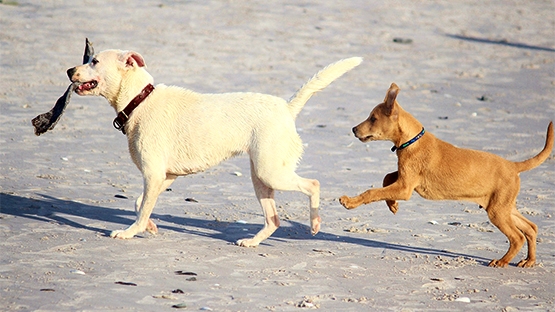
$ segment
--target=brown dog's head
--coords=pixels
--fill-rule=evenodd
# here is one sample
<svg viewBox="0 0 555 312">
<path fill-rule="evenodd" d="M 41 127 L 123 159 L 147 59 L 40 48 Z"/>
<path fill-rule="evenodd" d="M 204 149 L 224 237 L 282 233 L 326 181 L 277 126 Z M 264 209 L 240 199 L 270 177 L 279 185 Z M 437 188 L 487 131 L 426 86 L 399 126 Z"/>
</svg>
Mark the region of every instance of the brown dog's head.
<svg viewBox="0 0 555 312">
<path fill-rule="evenodd" d="M 393 82 L 388 90 L 383 103 L 376 106 L 372 111 L 367 119 L 352 129 L 353 133 L 360 141 L 364 142 L 380 140 L 390 140 L 395 137 L 395 134 L 398 129 L 399 106 L 396 100 L 396 98 L 400 90 L 398 86 Z"/>
</svg>

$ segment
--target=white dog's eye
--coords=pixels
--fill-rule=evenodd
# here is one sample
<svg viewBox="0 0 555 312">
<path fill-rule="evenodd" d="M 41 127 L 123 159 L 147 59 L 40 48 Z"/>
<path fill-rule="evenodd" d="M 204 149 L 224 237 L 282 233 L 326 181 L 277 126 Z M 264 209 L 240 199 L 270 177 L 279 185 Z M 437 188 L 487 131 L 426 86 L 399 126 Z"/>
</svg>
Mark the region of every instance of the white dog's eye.
<svg viewBox="0 0 555 312">
<path fill-rule="evenodd" d="M 92 65 L 95 65 L 99 63 L 99 61 L 95 58 L 94 57 L 91 61 Z"/>
</svg>

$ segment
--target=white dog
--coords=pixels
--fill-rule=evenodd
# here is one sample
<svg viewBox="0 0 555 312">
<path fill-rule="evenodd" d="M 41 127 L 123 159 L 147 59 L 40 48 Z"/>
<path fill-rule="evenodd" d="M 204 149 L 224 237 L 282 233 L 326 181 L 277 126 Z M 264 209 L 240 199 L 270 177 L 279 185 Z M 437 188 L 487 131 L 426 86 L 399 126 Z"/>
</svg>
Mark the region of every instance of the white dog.
<svg viewBox="0 0 555 312">
<path fill-rule="evenodd" d="M 294 172 L 303 152 L 301 140 L 295 129 L 295 118 L 312 95 L 362 62 L 361 58 L 355 57 L 342 60 L 323 69 L 312 78 L 288 101 L 269 95 L 253 93 L 200 94 L 190 90 L 161 84 L 152 87 L 153 78 L 145 69 L 145 62 L 142 56 L 136 52 L 115 50 L 106 50 L 94 56 L 89 63 L 72 68 L 67 71 L 70 81 L 81 83 L 75 92 L 81 95 L 104 96 L 119 115 L 113 123 L 126 134 L 131 158 L 143 175 L 144 189 L 135 204 L 137 220 L 125 230 L 112 231 L 110 237 L 126 239 L 145 231 L 156 233 L 158 228 L 149 218 L 158 197 L 177 177 L 202 171 L 228 158 L 245 152 L 249 154 L 252 180 L 256 195 L 262 207 L 265 219 L 264 227 L 252 238 L 237 240 L 239 246 L 254 247 L 270 236 L 280 225 L 274 198 L 274 190 L 299 191 L 309 196 L 311 229 L 313 235 L 319 231 L 321 220 L 318 213 L 320 188 L 317 180 L 302 178 Z"/>
</svg>

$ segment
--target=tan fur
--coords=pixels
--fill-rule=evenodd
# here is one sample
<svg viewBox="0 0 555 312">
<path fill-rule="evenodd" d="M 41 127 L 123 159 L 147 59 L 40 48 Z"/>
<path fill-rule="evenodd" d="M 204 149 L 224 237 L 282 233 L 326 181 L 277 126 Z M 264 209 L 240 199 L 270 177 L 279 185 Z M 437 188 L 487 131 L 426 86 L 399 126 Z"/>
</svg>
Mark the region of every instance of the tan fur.
<svg viewBox="0 0 555 312">
<path fill-rule="evenodd" d="M 342 196 L 339 201 L 346 209 L 352 209 L 364 204 L 385 200 L 390 210 L 395 214 L 399 208 L 396 200 L 409 200 L 414 190 L 424 198 L 435 200 L 449 199 L 475 202 L 485 209 L 491 222 L 509 239 L 510 247 L 506 254 L 499 260 L 492 260 L 488 265 L 495 267 L 506 267 L 523 246 L 525 239 L 528 244 L 528 257 L 518 263 L 518 267 L 532 267 L 536 260 L 536 246 L 537 226 L 519 213 L 516 208 L 516 200 L 520 187 L 519 172 L 534 168 L 544 162 L 550 154 L 554 143 L 553 122 L 549 122 L 545 146 L 539 154 L 523 162 L 512 162 L 495 155 L 480 151 L 458 148 L 437 138 L 428 132 L 413 144 L 402 150 L 397 150 L 398 162 L 398 171 L 386 175 L 383 181 L 383 188 L 371 189 L 355 197 Z M 378 140 L 388 140 L 399 146 L 415 137 L 422 129 L 422 124 L 407 112 L 403 110 L 396 100 L 399 89 L 394 82 L 390 87 L 383 102 L 374 108 L 367 120 L 353 128 L 354 135 L 363 142 Z"/>
<path fill-rule="evenodd" d="M 248 153 L 250 157 L 251 175 L 256 195 L 262 207 L 265 219 L 264 227 L 252 238 L 239 240 L 237 244 L 243 246 L 256 246 L 271 235 L 279 226 L 273 190 L 299 191 L 309 196 L 311 229 L 313 235 L 319 231 L 321 220 L 318 213 L 319 201 L 319 181 L 300 177 L 294 172 L 303 151 L 302 144 L 295 127 L 295 117 L 309 98 L 346 72 L 360 64 L 362 58 L 349 58 L 326 67 L 305 84 L 289 102 L 275 96 L 253 93 L 200 94 L 187 89 L 159 84 L 131 115 L 125 127 L 131 157 L 144 177 L 144 192 L 136 201 L 137 220 L 125 230 L 111 232 L 111 237 L 128 238 L 145 231 L 156 233 L 157 229 L 150 216 L 159 195 L 179 176 L 202 171 L 240 153 Z M 76 92 L 81 95 L 95 95 L 105 97 L 116 112 L 120 112 L 148 84 L 153 82 L 151 75 L 146 72 L 144 59 L 136 52 L 108 50 L 95 55 L 91 62 L 68 70 L 71 81 L 84 83 Z"/>
</svg>

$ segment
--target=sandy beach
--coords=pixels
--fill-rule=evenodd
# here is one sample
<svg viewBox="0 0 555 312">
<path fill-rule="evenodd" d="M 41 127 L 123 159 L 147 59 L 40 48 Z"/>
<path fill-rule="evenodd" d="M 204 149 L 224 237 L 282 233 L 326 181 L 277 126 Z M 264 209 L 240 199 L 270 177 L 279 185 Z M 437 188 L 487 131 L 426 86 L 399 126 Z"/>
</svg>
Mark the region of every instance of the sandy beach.
<svg viewBox="0 0 555 312">
<path fill-rule="evenodd" d="M 531 157 L 543 149 L 548 122 L 555 119 L 555 5 L 554 1 L 381 1 L 369 0 L 321 1 L 135 1 L 1 0 L 0 13 L 0 311 L 299 311 L 316 309 L 324 311 L 555 311 L 555 156 L 537 168 L 523 173 L 517 208 L 539 227 L 536 267 L 524 269 L 515 266 L 525 256 L 526 245 L 507 269 L 488 268 L 489 260 L 501 257 L 509 247 L 506 237 L 490 223 L 484 210 L 471 203 L 451 201 L 426 201 L 416 194 L 393 215 L 382 201 L 347 211 L 336 199 L 380 186 L 384 175 L 396 170 L 397 160 L 389 142 L 360 143 L 350 132 L 383 98 L 392 81 L 402 88 L 397 101 L 439 138 L 458 146 L 487 151 L 517 162 Z M 142 176 L 129 157 L 126 137 L 112 127 L 115 113 L 104 98 L 74 96 L 55 129 L 37 138 L 29 120 L 49 110 L 70 84 L 65 71 L 81 62 L 86 37 L 92 41 L 96 51 L 113 48 L 140 52 L 155 82 L 210 93 L 246 91 L 272 94 L 288 99 L 304 82 L 324 66 L 343 58 L 361 55 L 365 62 L 310 99 L 295 122 L 306 149 L 297 173 L 320 180 L 322 229 L 315 237 L 310 234 L 307 198 L 300 193 L 278 192 L 276 198 L 282 226 L 257 248 L 240 248 L 233 242 L 257 233 L 264 219 L 250 181 L 248 156 L 242 155 L 196 175 L 181 177 L 158 200 L 152 216 L 160 231 L 157 235 L 144 234 L 129 240 L 110 239 L 109 232 L 129 226 L 135 219 L 133 204 L 143 190 Z"/>
</svg>

